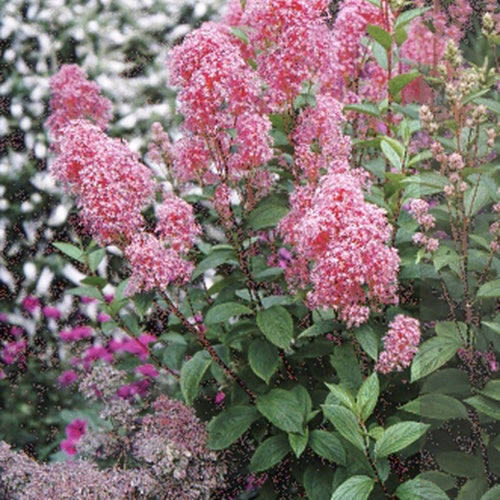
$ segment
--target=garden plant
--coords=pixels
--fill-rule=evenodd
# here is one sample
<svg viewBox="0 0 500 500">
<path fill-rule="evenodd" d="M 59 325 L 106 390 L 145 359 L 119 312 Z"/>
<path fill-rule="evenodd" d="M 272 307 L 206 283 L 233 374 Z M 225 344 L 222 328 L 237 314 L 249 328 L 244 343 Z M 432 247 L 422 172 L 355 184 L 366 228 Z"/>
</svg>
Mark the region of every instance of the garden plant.
<svg viewBox="0 0 500 500">
<path fill-rule="evenodd" d="M 51 341 L 33 344 L 34 334 L 7 324 L 2 354 L 4 378 L 9 381 L 35 356 L 50 365 L 56 350 L 60 389 L 76 400 L 56 452 L 43 464 L 3 443 L 0 447 L 0 491 L 9 498 L 129 498 L 396 499 L 498 499 L 500 386 L 498 377 L 500 269 L 500 177 L 498 161 L 498 11 L 495 2 L 486 2 L 475 12 L 467 1 L 340 0 L 231 0 L 221 21 L 205 22 L 168 51 L 165 72 L 177 95 L 178 126 L 153 123 L 147 153 L 142 159 L 125 140 L 107 135 L 114 110 L 100 88 L 77 64 L 63 64 L 50 80 L 50 114 L 45 124 L 51 143 L 50 174 L 76 202 L 78 242 L 58 241 L 52 246 L 79 270 L 79 283 L 62 293 L 79 310 L 70 319 L 43 307 L 33 294 L 23 298 L 24 314 L 45 325 L 34 329 Z M 462 41 L 472 31 L 468 48 Z"/>
</svg>

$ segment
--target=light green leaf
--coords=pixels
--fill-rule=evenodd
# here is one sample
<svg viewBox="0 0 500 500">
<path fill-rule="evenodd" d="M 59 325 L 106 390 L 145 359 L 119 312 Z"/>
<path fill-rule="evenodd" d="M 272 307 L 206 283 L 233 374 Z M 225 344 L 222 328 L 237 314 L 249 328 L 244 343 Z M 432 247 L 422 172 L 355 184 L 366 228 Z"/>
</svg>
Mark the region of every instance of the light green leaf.
<svg viewBox="0 0 500 500">
<path fill-rule="evenodd" d="M 307 426 L 303 434 L 293 433 L 288 433 L 289 442 L 290 446 L 298 459 L 301 456 L 305 449 L 309 438 L 309 431 Z"/>
<path fill-rule="evenodd" d="M 367 500 L 374 486 L 374 480 L 367 476 L 361 475 L 357 475 L 351 477 L 339 486 L 332 494 L 331 500 Z"/>
<path fill-rule="evenodd" d="M 243 29 L 239 27 L 235 26 L 231 27 L 231 33 L 234 35 L 239 39 L 245 44 L 249 44 L 249 40 L 248 37 L 246 33 Z"/>
<path fill-rule="evenodd" d="M 491 399 L 481 396 L 477 395 L 464 400 L 464 402 L 472 406 L 477 410 L 497 420 L 500 420 L 500 403 Z"/>
<path fill-rule="evenodd" d="M 416 71 L 412 71 L 412 72 L 401 74 L 394 77 L 389 80 L 388 84 L 389 92 L 394 98 L 401 92 L 401 90 L 411 82 L 420 76 L 420 72 Z"/>
<path fill-rule="evenodd" d="M 206 315 L 205 320 L 205 324 L 214 324 L 224 322 L 230 318 L 235 316 L 244 315 L 248 315 L 253 314 L 253 311 L 248 307 L 240 303 L 234 302 L 226 302 L 221 304 L 216 305 L 210 308 Z"/>
<path fill-rule="evenodd" d="M 341 403 L 349 409 L 353 411 L 356 407 L 355 399 L 352 394 L 345 388 L 338 384 L 324 383 L 328 388 L 333 396 L 338 399 Z"/>
<path fill-rule="evenodd" d="M 439 337 L 446 337 L 454 339 L 458 342 L 466 342 L 467 338 L 467 325 L 462 322 L 443 321 L 436 323 L 435 329 L 436 333 Z"/>
<path fill-rule="evenodd" d="M 211 420 L 207 427 L 209 437 L 208 442 L 209 447 L 214 450 L 220 450 L 226 448 L 239 438 L 259 416 L 257 410 L 252 406 L 236 405 L 222 412 Z"/>
<path fill-rule="evenodd" d="M 417 8 L 406 11 L 400 14 L 395 21 L 394 26 L 396 28 L 402 27 L 406 25 L 415 18 L 420 16 L 427 11 L 430 10 L 430 7 L 425 7 L 421 8 Z"/>
<path fill-rule="evenodd" d="M 357 340 L 360 344 L 362 348 L 374 361 L 378 361 L 378 342 L 379 340 L 376 334 L 373 330 L 369 325 L 363 325 L 356 329 L 354 333 Z"/>
<path fill-rule="evenodd" d="M 369 24 L 365 27 L 367 31 L 373 39 L 377 41 L 385 50 L 390 50 L 392 45 L 392 38 L 390 34 L 385 30 L 377 25 Z"/>
<path fill-rule="evenodd" d="M 290 450 L 289 444 L 286 435 L 282 434 L 271 437 L 262 442 L 256 450 L 250 462 L 250 472 L 255 473 L 267 470 L 280 462 L 287 454 Z"/>
<path fill-rule="evenodd" d="M 321 429 L 319 430 L 314 430 L 310 433 L 309 440 L 309 444 L 312 450 L 321 457 L 325 458 L 335 463 L 342 465 L 346 465 L 346 453 L 340 441 L 333 433 Z"/>
<path fill-rule="evenodd" d="M 66 255 L 81 263 L 85 263 L 84 255 L 82 250 L 74 245 L 68 243 L 62 242 L 56 242 L 51 244 Z"/>
<path fill-rule="evenodd" d="M 348 409 L 338 405 L 325 405 L 322 405 L 324 415 L 329 419 L 339 433 L 361 451 L 364 451 L 365 447 L 362 431 L 358 423 L 356 416 Z"/>
<path fill-rule="evenodd" d="M 411 382 L 414 382 L 438 369 L 456 354 L 457 350 L 461 347 L 461 343 L 450 337 L 441 337 L 437 336 L 430 339 L 421 344 L 418 351 L 413 360 L 411 367 Z"/>
<path fill-rule="evenodd" d="M 468 418 L 467 409 L 460 401 L 448 395 L 432 393 L 434 394 L 421 395 L 421 396 L 399 408 L 410 413 L 416 414 L 422 417 L 430 418 L 438 420 L 445 420 L 459 418 Z"/>
<path fill-rule="evenodd" d="M 265 340 L 257 339 L 250 344 L 248 354 L 248 358 L 250 366 L 254 373 L 268 384 L 272 376 L 275 372 L 279 364 L 280 360 L 278 350 L 271 344 Z"/>
<path fill-rule="evenodd" d="M 314 324 L 308 328 L 298 335 L 298 339 L 312 337 L 316 337 L 332 331 L 334 326 L 333 322 L 329 320 L 325 320 Z"/>
<path fill-rule="evenodd" d="M 379 109 L 373 104 L 366 103 L 364 104 L 352 104 L 344 105 L 343 110 L 348 111 L 353 111 L 375 117 L 380 117 L 381 113 Z"/>
<path fill-rule="evenodd" d="M 66 293 L 79 296 L 91 297 L 100 300 L 105 300 L 100 290 L 93 286 L 81 286 L 66 290 Z"/>
<path fill-rule="evenodd" d="M 199 389 L 199 385 L 204 375 L 211 363 L 212 359 L 206 351 L 198 351 L 195 355 L 182 366 L 180 377 L 181 391 L 185 400 L 188 404 L 192 404 L 198 393 Z"/>
<path fill-rule="evenodd" d="M 480 392 L 482 394 L 495 400 L 500 401 L 500 379 L 496 379 L 498 380 L 490 380 Z"/>
<path fill-rule="evenodd" d="M 302 408 L 298 401 L 296 396 L 292 392 L 281 389 L 273 389 L 268 393 L 257 398 L 256 406 L 260 413 L 278 428 L 286 432 L 303 433 L 303 428 L 304 420 Z"/>
<path fill-rule="evenodd" d="M 498 280 L 493 280 L 486 283 L 482 285 L 479 289 L 477 293 L 477 298 L 495 298 L 500 297 L 500 279 L 496 279 Z"/>
<path fill-rule="evenodd" d="M 448 500 L 449 498 L 447 494 L 433 482 L 419 478 L 415 478 L 402 484 L 397 488 L 395 493 L 398 499 L 403 500 L 414 500 L 418 499 L 433 500 Z"/>
<path fill-rule="evenodd" d="M 374 453 L 376 457 L 383 457 L 401 450 L 405 448 L 423 436 L 430 426 L 422 423 L 409 421 L 395 424 L 385 429 L 382 435 L 375 444 Z"/>
<path fill-rule="evenodd" d="M 358 411 L 358 416 L 364 423 L 372 413 L 377 403 L 380 388 L 377 375 L 374 371 L 369 377 L 365 379 L 358 392 L 356 399 L 356 404 Z"/>
<path fill-rule="evenodd" d="M 402 168 L 402 163 L 400 157 L 394 148 L 384 139 L 383 139 L 380 144 L 382 151 L 393 167 L 395 167 L 399 172 Z"/>
<path fill-rule="evenodd" d="M 237 257 L 233 249 L 218 249 L 216 250 L 212 250 L 210 254 L 201 261 L 199 263 L 195 268 L 192 274 L 192 278 L 193 280 L 205 272 L 211 269 L 214 269 L 220 265 L 228 262 L 233 261 L 236 265 L 237 261 Z"/>
<path fill-rule="evenodd" d="M 258 311 L 257 316 L 257 324 L 260 330 L 269 341 L 276 346 L 284 349 L 288 348 L 293 337 L 293 320 L 289 312 L 281 306 L 272 306 L 271 308 Z"/>
<path fill-rule="evenodd" d="M 499 497 L 500 499 L 500 485 L 497 485 L 490 489 L 483 495 L 482 496 L 480 500 L 498 500 Z"/>
</svg>

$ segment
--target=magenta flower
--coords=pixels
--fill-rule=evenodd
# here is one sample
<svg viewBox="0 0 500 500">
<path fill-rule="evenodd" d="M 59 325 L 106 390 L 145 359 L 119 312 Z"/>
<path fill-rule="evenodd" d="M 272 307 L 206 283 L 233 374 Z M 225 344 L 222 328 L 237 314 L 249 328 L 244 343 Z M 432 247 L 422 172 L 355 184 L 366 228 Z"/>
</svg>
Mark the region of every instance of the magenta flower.
<svg viewBox="0 0 500 500">
<path fill-rule="evenodd" d="M 155 378 L 159 375 L 159 373 L 155 367 L 151 364 L 146 364 L 138 366 L 135 369 L 136 372 L 148 377 Z"/>
<path fill-rule="evenodd" d="M 61 313 L 58 308 L 51 306 L 45 306 L 41 309 L 43 314 L 46 318 L 55 319 L 60 319 L 61 315 Z"/>
<path fill-rule="evenodd" d="M 146 395 L 149 387 L 150 383 L 149 379 L 144 379 L 139 381 L 133 382 L 129 384 L 126 384 L 120 387 L 117 392 L 117 396 L 123 399 L 127 399 L 132 398 L 137 395 L 142 397 Z"/>
<path fill-rule="evenodd" d="M 23 299 L 22 306 L 24 310 L 32 314 L 37 311 L 40 307 L 41 304 L 39 299 L 35 296 L 29 295 Z"/>
<path fill-rule="evenodd" d="M 4 362 L 9 365 L 14 363 L 20 359 L 22 354 L 27 346 L 27 340 L 22 340 L 20 341 L 15 341 L 6 343 L 1 351 L 1 355 Z"/>
<path fill-rule="evenodd" d="M 62 451 L 71 456 L 76 455 L 76 448 L 75 444 L 72 440 L 66 439 L 61 442 L 60 446 Z"/>
<path fill-rule="evenodd" d="M 67 425 L 65 430 L 67 438 L 73 441 L 78 441 L 85 433 L 87 424 L 86 420 L 76 418 Z"/>
<path fill-rule="evenodd" d="M 59 384 L 63 387 L 67 387 L 74 383 L 77 379 L 78 378 L 78 374 L 73 370 L 68 370 L 63 372 L 62 372 L 58 379 Z"/>
<path fill-rule="evenodd" d="M 100 311 L 97 315 L 97 321 L 102 322 L 107 322 L 111 320 L 111 318 L 108 314 L 101 312 Z"/>
</svg>

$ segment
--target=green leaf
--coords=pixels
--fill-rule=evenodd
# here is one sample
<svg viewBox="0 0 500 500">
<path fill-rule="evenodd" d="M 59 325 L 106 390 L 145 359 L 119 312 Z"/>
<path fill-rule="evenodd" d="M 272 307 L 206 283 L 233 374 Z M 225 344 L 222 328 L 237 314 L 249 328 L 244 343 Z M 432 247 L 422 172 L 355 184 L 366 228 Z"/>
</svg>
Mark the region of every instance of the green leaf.
<svg viewBox="0 0 500 500">
<path fill-rule="evenodd" d="M 477 410 L 497 420 L 500 420 L 500 403 L 496 401 L 490 399 L 483 396 L 477 395 L 464 400 L 464 402 L 472 406 Z"/>
<path fill-rule="evenodd" d="M 388 83 L 389 93 L 395 98 L 401 91 L 401 90 L 411 82 L 420 76 L 420 72 L 416 71 L 412 71 L 412 72 L 401 74 L 394 77 L 390 79 Z"/>
<path fill-rule="evenodd" d="M 250 227 L 254 230 L 259 230 L 271 227 L 275 227 L 278 223 L 289 211 L 287 199 L 276 195 L 267 198 L 262 201 L 258 205 L 249 215 L 247 221 Z"/>
<path fill-rule="evenodd" d="M 365 446 L 361 429 L 359 426 L 356 416 L 348 409 L 338 405 L 325 405 L 322 405 L 324 415 L 329 419 L 339 433 L 361 451 L 364 451 Z"/>
<path fill-rule="evenodd" d="M 88 263 L 89 267 L 92 272 L 95 272 L 104 258 L 106 254 L 106 250 L 104 249 L 100 249 L 90 253 L 88 256 Z"/>
<path fill-rule="evenodd" d="M 421 389 L 421 393 L 436 393 L 454 395 L 464 397 L 468 396 L 470 393 L 470 384 L 468 376 L 464 371 L 454 368 L 445 368 L 437 371 L 427 378 L 426 379 Z"/>
<path fill-rule="evenodd" d="M 427 471 L 420 474 L 416 477 L 423 480 L 427 480 L 432 482 L 442 489 L 444 491 L 454 488 L 456 483 L 456 479 L 449 475 L 439 471 L 434 470 L 432 471 Z"/>
<path fill-rule="evenodd" d="M 376 406 L 379 395 L 379 391 L 380 389 L 377 374 L 374 372 L 364 381 L 359 390 L 356 398 L 356 402 L 358 410 L 358 416 L 364 423 L 372 413 Z"/>
<path fill-rule="evenodd" d="M 418 398 L 400 407 L 400 409 L 410 413 L 416 414 L 422 417 L 430 418 L 438 420 L 445 420 L 459 418 L 468 418 L 467 409 L 459 400 L 447 395 L 434 393 L 419 396 Z"/>
<path fill-rule="evenodd" d="M 310 433 L 309 440 L 309 444 L 312 450 L 321 457 L 341 465 L 346 465 L 346 453 L 340 441 L 333 433 L 323 430 L 314 430 Z"/>
<path fill-rule="evenodd" d="M 333 474 L 330 469 L 317 463 L 307 465 L 303 479 L 303 484 L 308 500 L 330 500 L 332 492 L 332 478 Z"/>
<path fill-rule="evenodd" d="M 482 321 L 481 323 L 489 328 L 495 332 L 495 333 L 500 334 L 500 324 L 494 322 L 490 322 Z"/>
<path fill-rule="evenodd" d="M 250 345 L 248 353 L 248 358 L 250 366 L 254 373 L 268 384 L 272 376 L 278 367 L 280 360 L 278 350 L 266 340 L 256 339 Z"/>
<path fill-rule="evenodd" d="M 490 281 L 482 285 L 479 289 L 477 293 L 477 298 L 495 298 L 500 297 L 500 279 Z"/>
<path fill-rule="evenodd" d="M 84 255 L 82 250 L 74 245 L 68 243 L 62 242 L 56 242 L 51 244 L 66 255 L 81 263 L 85 263 Z"/>
<path fill-rule="evenodd" d="M 81 286 L 66 290 L 66 293 L 79 296 L 91 297 L 100 300 L 105 300 L 100 290 L 92 286 Z"/>
<path fill-rule="evenodd" d="M 490 380 L 480 392 L 481 394 L 496 400 L 500 402 L 500 379 L 496 379 L 498 380 Z"/>
<path fill-rule="evenodd" d="M 288 436 L 290 446 L 298 459 L 301 456 L 305 449 L 306 448 L 309 436 L 309 431 L 307 426 L 303 434 L 293 433 L 289 433 Z"/>
<path fill-rule="evenodd" d="M 377 361 L 378 359 L 378 346 L 379 340 L 377 335 L 369 325 L 363 325 L 355 330 L 354 335 L 364 351 L 369 355 L 372 360 Z"/>
<path fill-rule="evenodd" d="M 79 282 L 83 285 L 88 285 L 92 287 L 100 288 L 101 289 L 105 287 L 108 283 L 109 282 L 105 279 L 101 277 L 97 276 L 89 276 L 84 278 Z"/>
<path fill-rule="evenodd" d="M 289 444 L 287 438 L 284 434 L 279 434 L 271 437 L 262 442 L 256 450 L 250 462 L 250 472 L 255 473 L 267 470 L 280 462 L 287 454 L 290 450 Z"/>
<path fill-rule="evenodd" d="M 303 433 L 303 425 L 304 421 L 302 409 L 295 395 L 289 391 L 282 389 L 273 389 L 268 393 L 257 398 L 256 406 L 260 413 L 278 428 L 286 432 Z"/>
<path fill-rule="evenodd" d="M 439 466 L 445 471 L 455 476 L 462 477 L 472 478 L 481 476 L 483 473 L 483 467 L 482 460 L 478 457 L 462 452 L 450 451 L 452 452 L 444 452 L 436 455 L 436 459 Z"/>
<path fill-rule="evenodd" d="M 325 320 L 314 324 L 310 327 L 303 331 L 297 338 L 299 339 L 303 338 L 316 337 L 332 331 L 334 326 L 333 322 L 329 320 Z"/>
<path fill-rule="evenodd" d="M 381 113 L 379 109 L 373 104 L 366 103 L 364 104 L 352 104 L 344 105 L 343 110 L 346 111 L 353 111 L 371 116 L 376 117 L 381 117 Z"/>
<path fill-rule="evenodd" d="M 239 27 L 235 26 L 231 27 L 231 33 L 241 40 L 244 44 L 248 44 L 249 40 L 247 35 L 245 31 Z"/>
<path fill-rule="evenodd" d="M 470 479 L 464 484 L 456 496 L 456 500 L 480 500 L 480 497 L 485 493 L 488 488 L 487 482 L 484 476 L 479 478 Z"/>
<path fill-rule="evenodd" d="M 480 500 L 498 500 L 499 497 L 500 499 L 500 485 L 497 485 L 490 489 L 483 495 L 482 496 Z"/>
<path fill-rule="evenodd" d="M 307 390 L 304 386 L 300 385 L 295 385 L 290 391 L 296 398 L 302 411 L 303 417 L 305 422 L 312 411 L 312 401 L 310 396 Z"/>
<path fill-rule="evenodd" d="M 351 393 L 345 388 L 338 384 L 334 384 L 324 383 L 328 388 L 333 396 L 337 399 L 346 407 L 351 410 L 355 410 L 356 406 L 355 400 Z"/>
<path fill-rule="evenodd" d="M 443 321 L 436 323 L 435 329 L 436 333 L 439 337 L 447 337 L 461 343 L 463 342 L 465 343 L 467 339 L 467 325 L 462 322 Z"/>
<path fill-rule="evenodd" d="M 415 18 L 420 16 L 424 13 L 431 9 L 429 7 L 425 7 L 421 8 L 417 8 L 406 11 L 400 14 L 397 18 L 393 27 L 397 28 L 402 27 L 406 25 Z"/>
<path fill-rule="evenodd" d="M 465 211 L 468 217 L 476 215 L 480 209 L 486 206 L 490 200 L 490 190 L 488 185 L 492 183 L 492 179 L 487 177 L 480 178 L 479 184 L 467 188 L 464 194 L 464 205 Z"/>
<path fill-rule="evenodd" d="M 351 477 L 340 485 L 333 493 L 330 500 L 367 500 L 374 486 L 374 480 L 367 476 L 361 475 L 357 475 Z"/>
<path fill-rule="evenodd" d="M 272 306 L 271 308 L 258 311 L 257 316 L 257 324 L 260 330 L 269 341 L 276 346 L 284 349 L 289 348 L 293 335 L 293 320 L 289 312 L 281 306 Z"/>
<path fill-rule="evenodd" d="M 449 498 L 447 494 L 433 482 L 419 478 L 415 478 L 402 484 L 397 488 L 395 493 L 398 499 L 403 500 L 413 500 L 417 499 L 434 500 L 448 500 Z"/>
<path fill-rule="evenodd" d="M 394 34 L 394 38 L 398 47 L 402 45 L 407 39 L 408 35 L 407 31 L 403 28 L 400 28 L 396 29 Z"/>
<path fill-rule="evenodd" d="M 369 24 L 365 27 L 367 31 L 373 39 L 377 41 L 383 48 L 387 50 L 387 51 L 391 49 L 392 43 L 392 38 L 390 34 L 385 30 L 379 26 L 371 24 Z"/>
<path fill-rule="evenodd" d="M 376 61 L 382 69 L 388 71 L 388 60 L 387 51 L 381 44 L 374 40 L 370 43 L 372 53 Z"/>
<path fill-rule="evenodd" d="M 274 146 L 278 147 L 279 146 L 288 146 L 290 145 L 288 137 L 286 133 L 280 130 L 272 129 L 270 132 L 271 137 L 273 137 L 274 141 Z"/>
<path fill-rule="evenodd" d="M 206 351 L 198 351 L 195 355 L 182 366 L 180 377 L 181 392 L 185 400 L 188 404 L 192 404 L 198 393 L 199 389 L 199 385 L 204 375 L 211 363 L 212 359 Z"/>
<path fill-rule="evenodd" d="M 221 450 L 227 447 L 233 443 L 246 432 L 249 426 L 260 416 L 254 406 L 235 405 L 222 412 L 211 420 L 207 427 L 209 437 L 208 442 L 209 447 L 214 450 Z"/>
<path fill-rule="evenodd" d="M 205 320 L 205 324 L 215 324 L 227 321 L 231 317 L 242 315 L 248 315 L 253 314 L 253 311 L 248 307 L 240 303 L 234 302 L 227 302 L 220 304 L 216 305 L 210 308 L 206 315 Z"/>
<path fill-rule="evenodd" d="M 382 435 L 375 444 L 374 453 L 377 458 L 386 456 L 399 451 L 405 448 L 422 437 L 430 426 L 422 423 L 409 421 L 395 424 L 385 429 Z"/>
<path fill-rule="evenodd" d="M 402 163 L 400 157 L 394 148 L 384 139 L 383 139 L 380 144 L 382 151 L 393 167 L 395 167 L 399 172 L 402 168 Z"/>
<path fill-rule="evenodd" d="M 193 280 L 205 272 L 211 269 L 214 269 L 220 265 L 232 261 L 237 262 L 237 257 L 233 249 L 219 249 L 218 250 L 214 250 L 206 257 L 201 261 L 198 264 L 195 268 L 192 274 L 192 278 Z"/>
<path fill-rule="evenodd" d="M 441 337 L 437 336 L 425 341 L 419 348 L 419 350 L 415 356 L 411 365 L 411 383 L 435 371 L 453 357 L 462 344 L 458 340 L 448 337 Z"/>
</svg>

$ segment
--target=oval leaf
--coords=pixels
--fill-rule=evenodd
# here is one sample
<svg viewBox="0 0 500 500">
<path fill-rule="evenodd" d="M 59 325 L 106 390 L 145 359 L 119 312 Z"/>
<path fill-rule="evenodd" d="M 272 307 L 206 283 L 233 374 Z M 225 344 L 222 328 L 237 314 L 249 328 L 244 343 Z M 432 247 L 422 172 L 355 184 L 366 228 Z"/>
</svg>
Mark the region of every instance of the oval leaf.
<svg viewBox="0 0 500 500">
<path fill-rule="evenodd" d="M 338 405 L 322 405 L 323 413 L 335 427 L 340 434 L 357 448 L 362 451 L 364 451 L 365 447 L 363 436 L 356 417 L 351 411 Z"/>
<path fill-rule="evenodd" d="M 208 442 L 209 447 L 214 450 L 220 450 L 226 448 L 239 438 L 260 415 L 253 406 L 236 405 L 222 412 L 211 420 L 207 427 L 209 437 Z"/>
<path fill-rule="evenodd" d="M 428 500 L 448 500 L 449 498 L 445 492 L 435 484 L 433 482 L 419 478 L 415 478 L 400 485 L 395 492 L 398 499 L 403 500 L 413 500 L 417 498 L 420 498 Z"/>
<path fill-rule="evenodd" d="M 208 312 L 205 319 L 206 324 L 213 324 L 223 322 L 234 316 L 242 315 L 253 314 L 253 311 L 248 307 L 242 304 L 235 302 L 227 302 L 225 303 L 219 304 L 212 307 Z"/>
<path fill-rule="evenodd" d="M 374 453 L 377 458 L 386 456 L 401 450 L 405 448 L 420 438 L 427 430 L 431 426 L 417 422 L 413 422 L 403 422 L 395 424 L 387 428 L 375 444 Z"/>
<path fill-rule="evenodd" d="M 283 349 L 288 348 L 293 337 L 293 320 L 290 314 L 287 310 L 280 306 L 272 306 L 271 308 L 258 311 L 257 316 L 257 325 L 266 338 L 273 344 Z"/>
<path fill-rule="evenodd" d="M 482 285 L 479 289 L 477 293 L 477 297 L 491 298 L 500 297 L 500 280 L 497 279 L 486 283 Z"/>
<path fill-rule="evenodd" d="M 366 500 L 369 496 L 374 486 L 374 480 L 368 476 L 360 475 L 353 476 L 341 484 L 333 493 L 330 500 Z"/>
<path fill-rule="evenodd" d="M 281 389 L 273 389 L 267 394 L 258 397 L 256 403 L 258 411 L 278 428 L 286 432 L 303 433 L 303 421 L 304 421 L 302 409 L 295 395 L 288 391 Z"/>
<path fill-rule="evenodd" d="M 248 355 L 249 364 L 254 373 L 268 384 L 272 376 L 275 372 L 279 364 L 280 360 L 278 350 L 266 340 L 256 339 L 250 345 Z"/>
<path fill-rule="evenodd" d="M 379 381 L 376 373 L 374 373 L 365 379 L 358 392 L 356 402 L 358 410 L 358 417 L 364 422 L 372 413 L 375 408 L 379 395 Z"/>
<path fill-rule="evenodd" d="M 450 396 L 442 394 L 425 394 L 399 408 L 403 410 L 420 416 L 438 420 L 445 420 L 459 418 L 468 418 L 467 409 L 460 401 Z"/>
<path fill-rule="evenodd" d="M 260 444 L 253 456 L 250 463 L 250 472 L 255 473 L 267 470 L 280 462 L 287 454 L 290 450 L 287 438 L 284 434 L 270 437 Z"/>
<path fill-rule="evenodd" d="M 206 371 L 211 363 L 211 358 L 207 352 L 203 351 L 198 351 L 193 357 L 182 366 L 180 378 L 181 391 L 185 400 L 188 404 L 192 404 L 198 393 L 199 389 L 199 385 Z"/>
<path fill-rule="evenodd" d="M 309 441 L 309 445 L 313 451 L 321 457 L 341 465 L 346 465 L 346 453 L 340 441 L 333 433 L 323 430 L 313 430 L 310 434 Z"/>
</svg>

